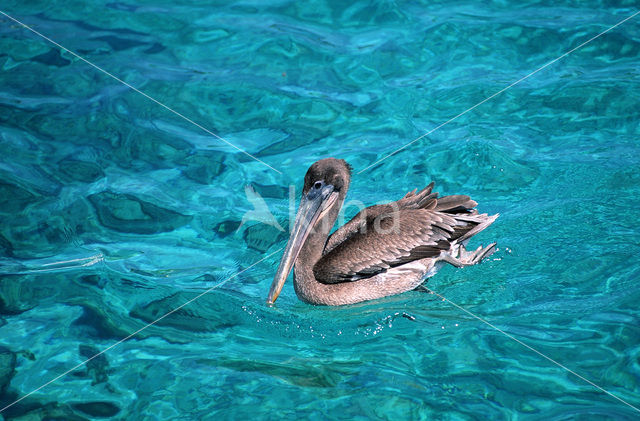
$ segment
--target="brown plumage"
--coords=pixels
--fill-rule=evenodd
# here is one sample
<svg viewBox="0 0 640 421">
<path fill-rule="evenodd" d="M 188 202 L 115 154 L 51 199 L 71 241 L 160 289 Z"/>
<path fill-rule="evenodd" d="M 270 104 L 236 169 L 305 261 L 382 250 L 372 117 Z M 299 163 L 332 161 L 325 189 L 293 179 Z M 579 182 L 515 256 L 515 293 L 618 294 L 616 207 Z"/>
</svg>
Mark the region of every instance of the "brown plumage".
<svg viewBox="0 0 640 421">
<path fill-rule="evenodd" d="M 295 291 L 302 300 L 316 304 L 336 305 L 354 303 L 404 292 L 418 287 L 426 277 L 432 276 L 444 262 L 460 267 L 476 264 L 494 251 L 495 243 L 470 253 L 463 248 L 468 239 L 490 225 L 499 215 L 480 214 L 474 209 L 477 203 L 464 195 L 447 196 L 440 198 L 433 191 L 433 182 L 421 191 L 414 190 L 395 202 L 366 208 L 327 239 L 328 234 L 336 220 L 350 183 L 350 168 L 345 161 L 329 158 L 314 163 L 306 174 L 299 213 L 269 295 L 269 303 L 275 301 L 293 264 Z"/>
</svg>

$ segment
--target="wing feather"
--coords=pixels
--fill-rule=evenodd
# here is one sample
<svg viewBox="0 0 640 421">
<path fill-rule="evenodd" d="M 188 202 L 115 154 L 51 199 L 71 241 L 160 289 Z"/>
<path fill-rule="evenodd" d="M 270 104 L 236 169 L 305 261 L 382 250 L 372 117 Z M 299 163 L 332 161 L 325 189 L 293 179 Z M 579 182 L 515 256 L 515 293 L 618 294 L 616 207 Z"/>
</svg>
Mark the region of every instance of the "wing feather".
<svg viewBox="0 0 640 421">
<path fill-rule="evenodd" d="M 361 231 L 367 222 L 367 219 L 374 218 L 382 214 L 389 213 L 405 209 L 432 209 L 436 207 L 438 193 L 432 192 L 434 186 L 434 182 L 432 182 L 418 193 L 416 189 L 409 192 L 401 199 L 390 204 L 376 205 L 367 208 L 360 212 L 347 223 L 334 232 L 329 238 L 324 251 L 325 254 L 331 251 L 334 247 L 343 242 L 357 231 Z"/>
<path fill-rule="evenodd" d="M 463 241 L 480 231 L 493 222 L 496 216 L 479 215 L 474 208 L 478 204 L 466 195 L 455 195 L 438 198 L 438 193 L 433 192 L 433 182 L 420 191 L 414 190 L 409 192 L 400 200 L 387 204 L 371 206 L 358 213 L 352 220 L 334 232 L 328 240 L 323 252 L 323 256 L 314 267 L 314 275 L 318 281 L 329 284 L 354 281 L 371 277 L 395 267 L 420 259 L 437 256 L 444 250 L 448 250 L 454 241 Z"/>
<path fill-rule="evenodd" d="M 314 267 L 314 274 L 317 280 L 324 283 L 336 283 L 352 281 L 370 277 L 394 267 L 419 259 L 438 256 L 441 251 L 449 249 L 454 240 L 473 228 L 476 224 L 458 221 L 454 216 L 425 209 L 405 209 L 400 211 L 367 218 L 364 229 L 351 234 L 347 239 L 333 248 L 330 252 L 326 253 Z"/>
</svg>

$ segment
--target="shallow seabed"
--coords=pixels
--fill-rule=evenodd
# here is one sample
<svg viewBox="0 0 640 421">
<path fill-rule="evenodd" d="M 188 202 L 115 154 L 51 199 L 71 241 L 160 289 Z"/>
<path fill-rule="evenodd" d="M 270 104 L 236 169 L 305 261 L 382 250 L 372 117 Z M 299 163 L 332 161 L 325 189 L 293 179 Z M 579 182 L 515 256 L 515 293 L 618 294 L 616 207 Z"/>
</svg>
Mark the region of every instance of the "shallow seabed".
<svg viewBox="0 0 640 421">
<path fill-rule="evenodd" d="M 637 11 L 638 1 L 364 2 L 216 1 L 1 1 L 0 9 L 277 169 L 280 175 L 0 14 L 0 407 L 4 407 L 212 287 L 217 288 L 1 412 L 0 419 L 260 419 L 638 419 L 640 403 L 640 241 L 640 15 L 355 177 L 348 198 L 369 204 L 395 199 L 434 180 L 441 194 L 471 194 L 482 212 L 502 214 L 494 225 L 473 239 L 472 246 L 498 240 L 499 251 L 482 265 L 463 269 L 445 268 L 427 283 L 431 289 L 627 402 L 620 402 L 435 295 L 416 291 L 363 304 L 336 308 L 316 307 L 299 302 L 289 281 L 274 309 L 264 303 L 287 233 L 242 216 L 254 208 L 243 187 L 251 184 L 284 228 L 289 222 L 289 184 L 299 193 L 303 175 L 312 161 L 329 156 L 346 159 L 359 171 Z"/>
</svg>

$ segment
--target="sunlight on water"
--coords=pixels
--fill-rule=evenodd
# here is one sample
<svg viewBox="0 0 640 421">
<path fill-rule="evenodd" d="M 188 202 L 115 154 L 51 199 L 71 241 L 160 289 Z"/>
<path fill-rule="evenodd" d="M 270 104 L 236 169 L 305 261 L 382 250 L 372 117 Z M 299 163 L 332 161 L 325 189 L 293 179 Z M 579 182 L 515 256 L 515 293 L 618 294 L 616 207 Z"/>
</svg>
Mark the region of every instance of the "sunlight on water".
<svg viewBox="0 0 640 421">
<path fill-rule="evenodd" d="M 9 0 L 0 9 L 277 169 L 281 175 L 4 17 L 0 17 L 0 409 L 152 322 L 142 332 L 0 413 L 0 419 L 352 419 L 634 419 L 639 413 L 433 295 L 418 291 L 342 308 L 315 307 L 299 302 L 289 281 L 274 308 L 264 304 L 281 253 L 248 267 L 284 246 L 289 222 L 290 184 L 298 202 L 304 172 L 313 161 L 329 156 L 346 159 L 357 172 L 635 12 L 636 2 L 550 2 L 446 3 L 241 1 L 29 2 Z M 635 18 L 352 179 L 348 198 L 370 204 L 395 199 L 434 180 L 440 194 L 470 194 L 482 212 L 502 214 L 495 224 L 472 240 L 472 246 L 497 240 L 499 251 L 481 265 L 458 270 L 447 266 L 427 286 L 634 406 L 640 407 L 639 244 L 640 152 L 640 17 Z M 250 220 L 259 196 L 276 219 Z M 208 293 L 157 322 L 160 317 L 209 289 Z"/>
</svg>

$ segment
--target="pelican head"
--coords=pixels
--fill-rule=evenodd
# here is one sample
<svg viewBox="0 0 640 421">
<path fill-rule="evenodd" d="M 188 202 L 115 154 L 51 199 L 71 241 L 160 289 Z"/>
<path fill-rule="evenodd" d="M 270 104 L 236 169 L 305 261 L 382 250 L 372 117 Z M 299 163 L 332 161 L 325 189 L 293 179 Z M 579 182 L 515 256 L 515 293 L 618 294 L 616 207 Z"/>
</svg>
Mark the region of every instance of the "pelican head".
<svg viewBox="0 0 640 421">
<path fill-rule="evenodd" d="M 338 212 L 346 195 L 350 181 L 351 168 L 346 161 L 333 158 L 326 158 L 312 164 L 305 175 L 301 201 L 290 236 L 268 295 L 267 303 L 272 304 L 277 299 L 292 268 L 310 234 L 319 234 L 319 238 L 323 240 L 322 244 L 317 244 L 316 247 L 324 247 L 324 241 L 335 221 Z"/>
</svg>

